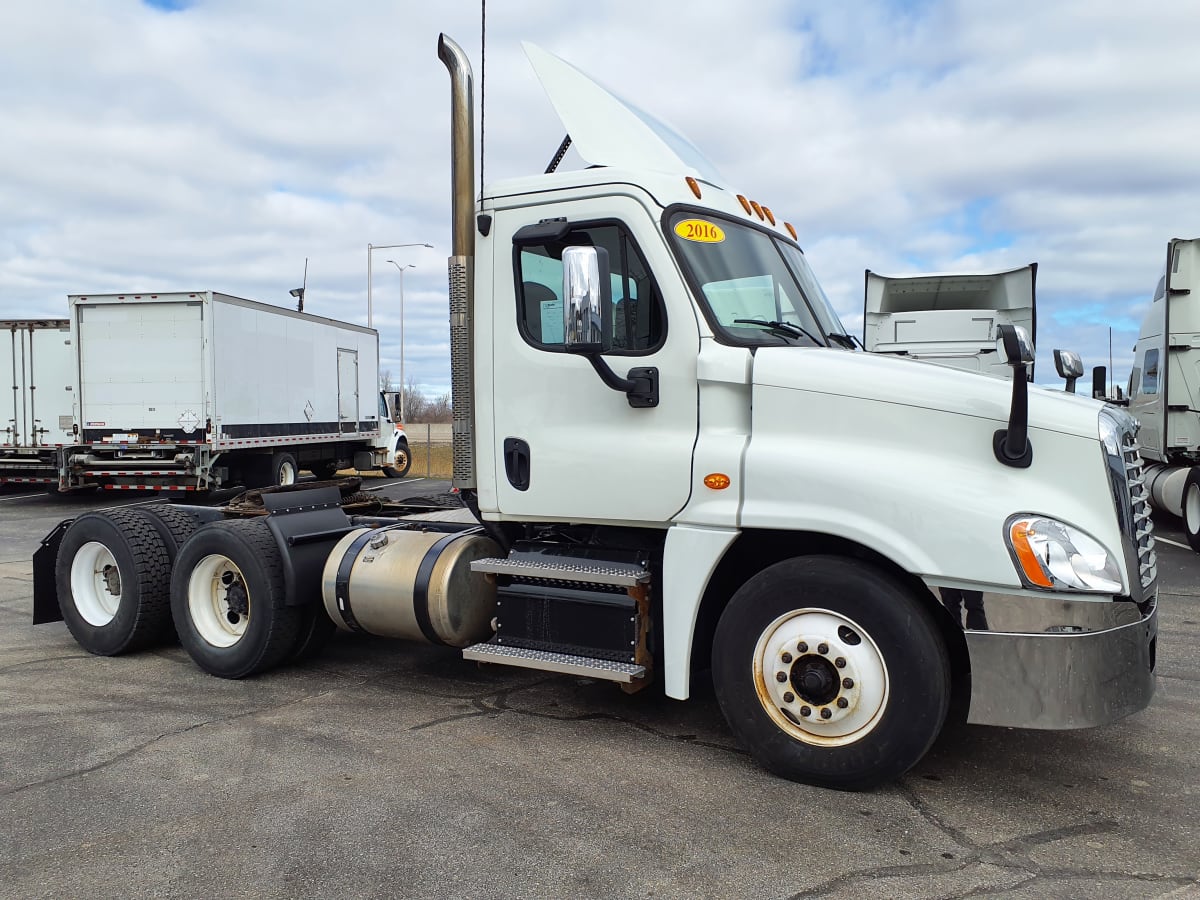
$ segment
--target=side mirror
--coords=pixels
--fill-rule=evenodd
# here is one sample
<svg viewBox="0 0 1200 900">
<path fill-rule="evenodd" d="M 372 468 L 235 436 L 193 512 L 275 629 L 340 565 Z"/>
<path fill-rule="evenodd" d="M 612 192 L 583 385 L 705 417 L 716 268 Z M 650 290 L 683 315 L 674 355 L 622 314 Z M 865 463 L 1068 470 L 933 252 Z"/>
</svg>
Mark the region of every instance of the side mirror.
<svg viewBox="0 0 1200 900">
<path fill-rule="evenodd" d="M 1066 381 L 1066 392 L 1075 394 L 1075 381 L 1083 375 L 1084 371 L 1081 359 L 1078 353 L 1072 351 L 1056 349 L 1053 351 L 1056 369 L 1060 377 Z"/>
<path fill-rule="evenodd" d="M 1028 439 L 1028 383 L 1027 366 L 1033 362 L 1034 356 L 1032 343 L 1024 327 L 1008 324 L 997 326 L 997 350 L 1003 354 L 1009 366 L 1013 368 L 1012 393 L 1008 428 L 994 432 L 993 447 L 995 458 L 1004 465 L 1019 468 L 1030 467 L 1032 460 L 1032 447 Z"/>
<path fill-rule="evenodd" d="M 608 253 L 605 248 L 589 246 L 567 247 L 562 253 L 563 271 L 563 308 L 565 345 L 568 352 L 587 354 L 601 354 L 611 350 L 611 284 Z"/>
<path fill-rule="evenodd" d="M 1006 358 L 1007 364 L 1015 369 L 1023 367 L 1034 362 L 1034 353 L 1033 344 L 1025 327 L 1005 324 L 997 327 L 997 350 Z"/>
</svg>

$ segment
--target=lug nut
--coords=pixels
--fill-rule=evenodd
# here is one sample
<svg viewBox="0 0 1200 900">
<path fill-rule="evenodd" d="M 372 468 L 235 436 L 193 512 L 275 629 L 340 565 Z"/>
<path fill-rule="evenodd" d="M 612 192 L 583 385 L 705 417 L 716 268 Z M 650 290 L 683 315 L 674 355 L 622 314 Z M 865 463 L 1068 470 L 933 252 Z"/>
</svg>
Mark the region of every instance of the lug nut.
<svg viewBox="0 0 1200 900">
<path fill-rule="evenodd" d="M 793 693 L 789 692 L 785 692 L 783 696 L 784 701 L 788 703 L 793 702 L 795 698 Z"/>
<path fill-rule="evenodd" d="M 832 714 L 831 710 L 827 708 L 822 708 L 820 711 L 820 715 L 822 719 L 827 719 L 831 718 Z"/>
<path fill-rule="evenodd" d="M 790 653 L 784 652 L 781 657 L 783 663 L 787 664 L 791 663 L 793 658 Z"/>
<path fill-rule="evenodd" d="M 821 642 L 823 643 L 819 644 L 817 649 L 819 654 L 824 655 L 829 652 L 829 647 L 827 643 Z"/>
<path fill-rule="evenodd" d="M 854 687 L 854 682 L 852 678 L 847 677 L 842 680 L 842 684 L 843 688 L 849 689 Z"/>
<path fill-rule="evenodd" d="M 844 697 L 837 697 L 836 704 L 840 709 L 844 709 L 848 707 L 848 700 Z"/>
<path fill-rule="evenodd" d="M 787 681 L 787 674 L 783 672 L 777 672 L 775 677 L 776 677 L 777 682 L 783 683 L 783 682 Z"/>
<path fill-rule="evenodd" d="M 844 668 L 846 665 L 846 661 L 844 657 L 839 657 L 835 659 L 835 666 L 838 668 Z"/>
<path fill-rule="evenodd" d="M 810 716 L 812 711 L 809 706 L 802 706 L 800 709 L 800 714 L 802 717 L 806 717 Z"/>
<path fill-rule="evenodd" d="M 802 641 L 798 644 L 797 650 L 802 654 L 807 653 L 809 648 L 806 642 Z"/>
</svg>

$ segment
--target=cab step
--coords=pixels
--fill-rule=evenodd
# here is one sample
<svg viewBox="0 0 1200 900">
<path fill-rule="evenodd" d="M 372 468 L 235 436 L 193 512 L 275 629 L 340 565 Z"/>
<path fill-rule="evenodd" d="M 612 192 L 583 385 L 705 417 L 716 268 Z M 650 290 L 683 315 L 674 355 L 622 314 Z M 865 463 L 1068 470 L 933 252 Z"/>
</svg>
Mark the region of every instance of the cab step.
<svg viewBox="0 0 1200 900">
<path fill-rule="evenodd" d="M 629 684 L 646 676 L 646 668 L 640 665 L 534 649 L 505 646 L 492 643 L 480 643 L 463 649 L 463 658 L 482 662 L 576 675 Z"/>
<path fill-rule="evenodd" d="M 587 559 L 559 556 L 546 559 L 490 558 L 476 560 L 471 563 L 471 569 L 476 572 L 520 578 L 550 581 L 562 581 L 630 587 L 649 582 L 650 574 L 646 568 L 638 564 L 609 561 L 599 562 Z"/>
</svg>

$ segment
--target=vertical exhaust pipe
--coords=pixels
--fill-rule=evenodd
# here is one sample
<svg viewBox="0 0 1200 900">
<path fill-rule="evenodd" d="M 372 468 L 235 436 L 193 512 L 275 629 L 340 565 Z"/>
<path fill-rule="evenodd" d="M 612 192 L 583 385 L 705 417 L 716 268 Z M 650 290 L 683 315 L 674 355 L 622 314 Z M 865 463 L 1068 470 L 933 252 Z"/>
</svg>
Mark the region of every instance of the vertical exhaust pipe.
<svg viewBox="0 0 1200 900">
<path fill-rule="evenodd" d="M 438 42 L 438 55 L 450 74 L 451 84 L 452 217 L 452 256 L 448 259 L 451 346 L 453 425 L 453 485 L 462 491 L 475 491 L 476 485 L 473 410 L 473 270 L 475 239 L 473 223 L 474 203 L 474 147 L 472 70 L 466 54 L 456 42 L 442 33 Z"/>
</svg>

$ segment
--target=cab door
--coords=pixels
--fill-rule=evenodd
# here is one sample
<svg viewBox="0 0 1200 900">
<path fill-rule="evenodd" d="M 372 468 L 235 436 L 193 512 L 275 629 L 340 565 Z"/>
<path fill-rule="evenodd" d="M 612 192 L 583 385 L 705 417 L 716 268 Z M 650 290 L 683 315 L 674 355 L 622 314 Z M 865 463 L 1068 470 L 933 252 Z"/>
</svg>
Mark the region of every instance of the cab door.
<svg viewBox="0 0 1200 900">
<path fill-rule="evenodd" d="M 668 522 L 688 501 L 697 424 L 696 360 L 700 338 L 696 316 L 652 216 L 657 210 L 630 196 L 612 196 L 587 201 L 587 217 L 579 215 L 580 204 L 556 203 L 497 210 L 493 243 L 493 286 L 491 434 L 496 510 L 503 519 L 655 524 Z M 564 351 L 562 252 L 567 246 L 603 246 L 608 252 L 612 284 L 611 349 L 602 358 L 622 378 L 633 368 L 656 368 L 659 396 L 654 407 L 634 408 L 625 393 L 606 386 L 587 358 Z M 564 234 L 529 241 L 527 227 L 555 219 L 566 219 Z"/>
</svg>

